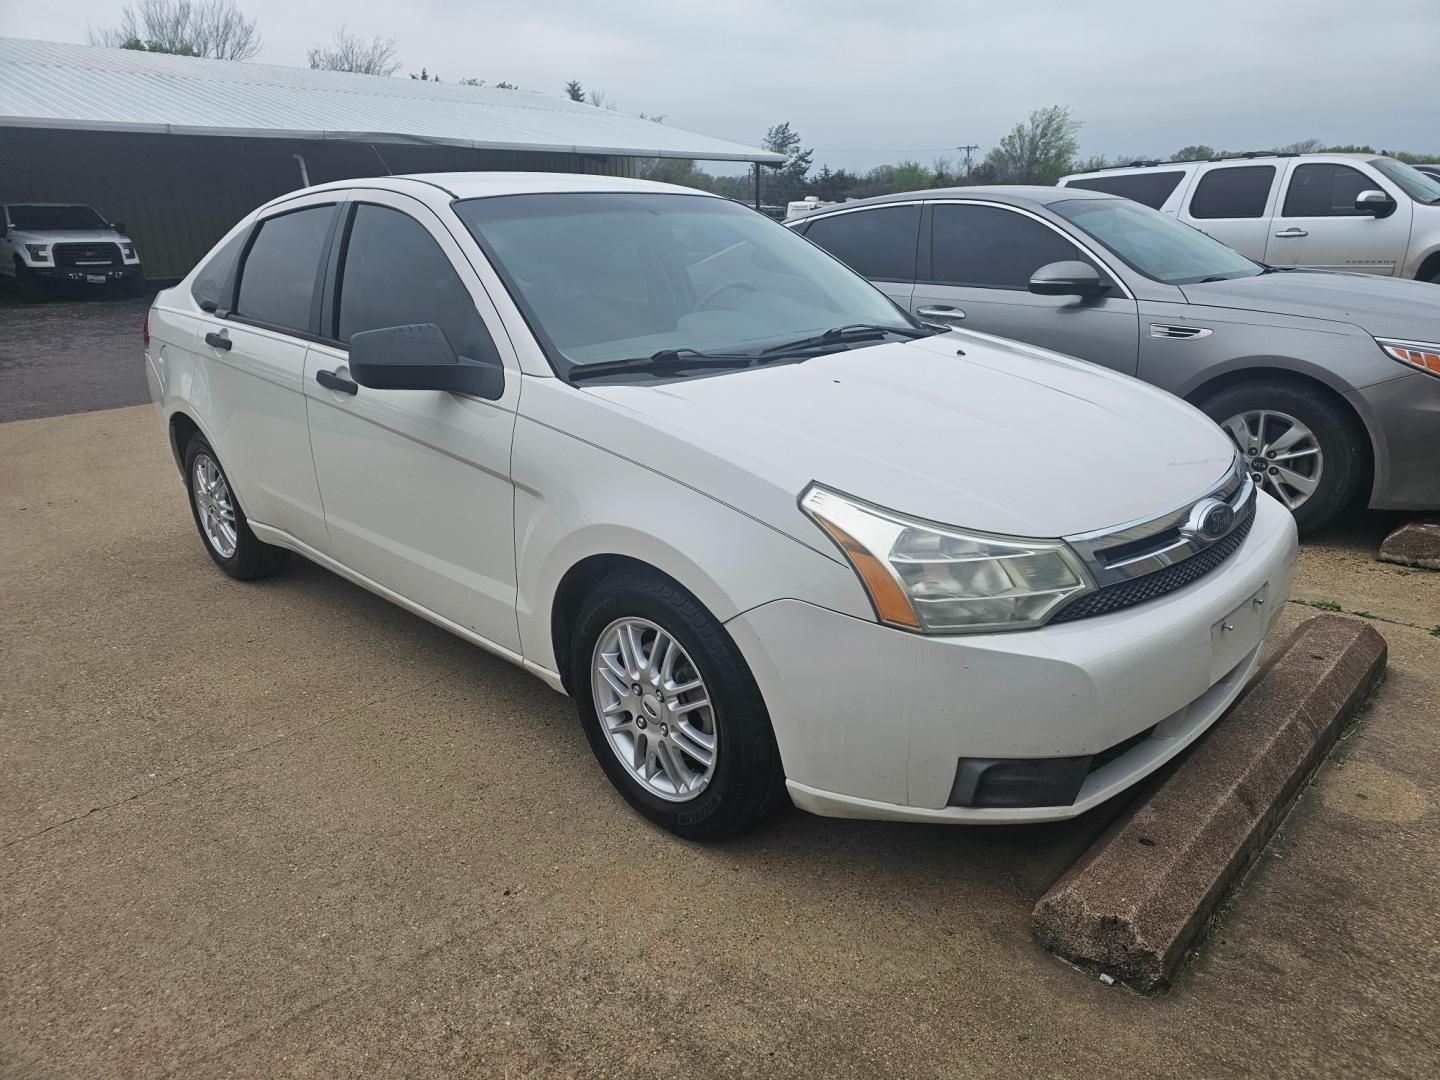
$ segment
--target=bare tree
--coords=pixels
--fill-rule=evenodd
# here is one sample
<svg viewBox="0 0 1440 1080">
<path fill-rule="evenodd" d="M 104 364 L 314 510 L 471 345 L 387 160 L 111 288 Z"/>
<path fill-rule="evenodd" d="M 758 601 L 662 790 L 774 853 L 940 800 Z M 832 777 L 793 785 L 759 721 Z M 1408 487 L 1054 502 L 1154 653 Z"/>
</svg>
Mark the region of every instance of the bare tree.
<svg viewBox="0 0 1440 1080">
<path fill-rule="evenodd" d="M 1311 138 L 1297 141 L 1275 148 L 1275 153 L 1307 154 L 1319 151 L 1323 145 L 1323 141 L 1317 138 Z"/>
<path fill-rule="evenodd" d="M 259 53 L 262 44 L 255 19 L 247 17 L 236 8 L 232 0 L 141 0 L 136 4 L 123 7 L 119 27 L 86 30 L 88 44 L 238 61 L 250 59 Z"/>
<path fill-rule="evenodd" d="M 390 77 L 404 65 L 395 55 L 397 46 L 396 39 L 376 36 L 368 42 L 350 33 L 342 26 L 335 34 L 333 44 L 327 48 L 318 44 L 307 50 L 307 59 L 310 69 L 351 72 Z"/>
<path fill-rule="evenodd" d="M 587 99 L 589 104 L 595 107 L 609 110 L 613 110 L 617 109 L 617 104 L 605 92 L 597 90 L 590 90 L 587 95 Z"/>
</svg>

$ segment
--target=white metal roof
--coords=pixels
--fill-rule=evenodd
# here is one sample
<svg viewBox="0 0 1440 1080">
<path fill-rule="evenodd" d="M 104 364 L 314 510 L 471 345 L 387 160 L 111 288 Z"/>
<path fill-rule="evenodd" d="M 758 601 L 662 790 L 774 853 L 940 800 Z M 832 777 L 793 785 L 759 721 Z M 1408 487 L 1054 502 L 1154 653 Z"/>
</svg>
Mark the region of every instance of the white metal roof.
<svg viewBox="0 0 1440 1080">
<path fill-rule="evenodd" d="M 335 140 L 456 146 L 489 149 L 779 163 L 780 155 L 541 93 L 189 57 L 61 43 L 0 38 L 0 126 Z"/>
</svg>

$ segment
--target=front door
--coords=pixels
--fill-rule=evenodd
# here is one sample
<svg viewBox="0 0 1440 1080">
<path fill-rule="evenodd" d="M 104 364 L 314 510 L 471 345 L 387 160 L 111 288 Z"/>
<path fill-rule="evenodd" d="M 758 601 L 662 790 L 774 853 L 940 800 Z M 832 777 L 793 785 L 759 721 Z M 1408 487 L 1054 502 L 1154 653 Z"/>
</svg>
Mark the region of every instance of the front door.
<svg viewBox="0 0 1440 1080">
<path fill-rule="evenodd" d="M 351 570 L 494 645 L 518 653 L 512 487 L 509 466 L 519 388 L 518 369 L 492 305 L 457 242 L 427 207 L 402 195 L 367 191 L 344 211 L 342 260 L 336 259 L 339 285 L 326 309 L 322 334 L 328 341 L 310 346 L 305 365 L 311 439 L 333 557 Z M 459 356 L 475 355 L 492 337 L 506 366 L 507 382 L 503 398 L 493 402 L 439 391 L 374 389 L 349 385 L 348 342 L 359 331 L 416 323 L 438 323 Z"/>
<path fill-rule="evenodd" d="M 1138 318 L 1136 302 L 1123 293 L 1121 285 L 1055 226 L 1020 211 L 997 204 L 938 202 L 931 204 L 928 255 L 922 238 L 920 277 L 911 300 L 911 310 L 922 319 L 1018 340 L 1134 375 L 1138 356 Z M 1052 262 L 1074 260 L 1090 262 L 1111 285 L 1110 292 L 1098 297 L 1044 296 L 1029 292 L 1028 283 L 1036 270 Z"/>
<path fill-rule="evenodd" d="M 1281 207 L 1274 219 L 1265 260 L 1272 265 L 1287 267 L 1297 266 L 1395 276 L 1403 267 L 1411 229 L 1412 202 L 1409 197 L 1356 167 L 1338 163 L 1300 162 L 1291 166 Z M 1395 209 L 1380 219 L 1355 207 L 1356 196 L 1366 190 L 1382 190 L 1396 201 Z"/>
</svg>

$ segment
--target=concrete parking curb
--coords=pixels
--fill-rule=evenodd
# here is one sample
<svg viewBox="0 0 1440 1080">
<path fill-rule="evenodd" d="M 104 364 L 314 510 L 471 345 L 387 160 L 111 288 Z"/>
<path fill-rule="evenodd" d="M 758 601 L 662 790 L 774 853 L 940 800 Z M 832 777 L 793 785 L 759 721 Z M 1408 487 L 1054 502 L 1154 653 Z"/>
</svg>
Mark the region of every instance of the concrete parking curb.
<svg viewBox="0 0 1440 1080">
<path fill-rule="evenodd" d="M 1098 840 L 1035 906 L 1032 926 L 1038 942 L 1061 957 L 1145 991 L 1165 986 L 1203 930 L 1209 917 L 1271 835 L 1310 772 L 1330 750 L 1347 720 L 1361 707 L 1386 669 L 1387 643 L 1369 623 L 1334 615 L 1321 615 L 1300 625 L 1227 713 L 1183 764 Z"/>
<path fill-rule="evenodd" d="M 1382 543 L 1377 556 L 1379 560 L 1440 571 L 1440 522 L 1412 521 L 1391 532 Z"/>
</svg>

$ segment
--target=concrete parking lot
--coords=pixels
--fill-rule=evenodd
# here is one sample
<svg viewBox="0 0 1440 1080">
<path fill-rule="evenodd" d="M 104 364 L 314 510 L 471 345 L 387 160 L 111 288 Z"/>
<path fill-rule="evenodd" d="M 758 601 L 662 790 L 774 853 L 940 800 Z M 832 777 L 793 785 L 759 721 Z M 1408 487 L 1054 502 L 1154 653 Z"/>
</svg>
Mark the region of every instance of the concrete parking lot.
<svg viewBox="0 0 1440 1080">
<path fill-rule="evenodd" d="M 1059 964 L 1030 940 L 1032 904 L 1121 809 L 1117 804 L 1069 824 L 999 829 L 952 829 L 824 820 L 790 810 L 721 846 L 690 846 L 643 823 L 607 786 L 564 699 L 530 677 L 300 559 L 281 577 L 245 585 L 222 576 L 203 552 L 154 414 L 146 407 L 92 410 L 64 388 L 90 385 L 84 364 L 19 384 L 9 363 L 15 325 L 63 364 L 102 339 L 114 387 L 138 374 L 138 320 L 114 303 L 116 325 L 63 339 L 64 308 L 0 312 L 0 401 L 24 384 L 33 416 L 0 427 L 0 1077 L 502 1076 L 1433 1076 L 1440 1072 L 1440 574 L 1375 563 L 1373 549 L 1389 520 L 1360 514 L 1305 547 L 1296 599 L 1372 617 L 1391 644 L 1390 678 L 1318 776 L 1172 991 L 1142 998 Z M 1312 610 L 1296 602 L 1283 614 L 1278 637 Z"/>
</svg>

